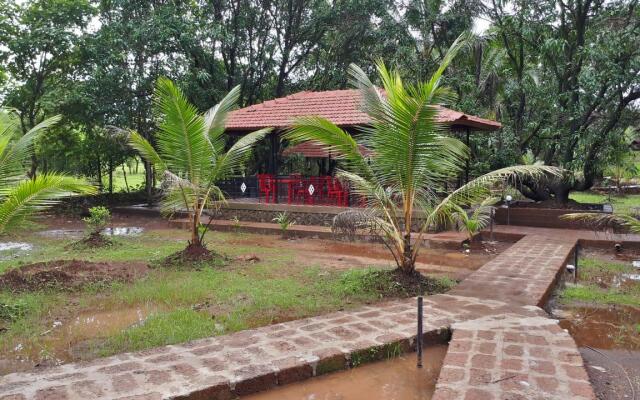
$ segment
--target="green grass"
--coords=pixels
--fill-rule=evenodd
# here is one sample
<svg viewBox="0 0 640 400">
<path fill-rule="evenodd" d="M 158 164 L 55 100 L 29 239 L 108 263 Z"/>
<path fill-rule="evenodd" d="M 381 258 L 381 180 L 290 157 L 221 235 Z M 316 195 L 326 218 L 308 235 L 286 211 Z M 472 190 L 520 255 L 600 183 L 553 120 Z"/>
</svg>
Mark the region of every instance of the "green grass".
<svg viewBox="0 0 640 400">
<path fill-rule="evenodd" d="M 577 301 L 609 305 L 625 305 L 639 307 L 640 305 L 640 299 L 637 295 L 616 291 L 608 291 L 592 285 L 585 286 L 581 286 L 569 287 L 564 290 L 562 294 L 563 301 Z"/>
<path fill-rule="evenodd" d="M 595 258 L 584 258 L 579 261 L 579 285 L 566 287 L 561 293 L 561 300 L 565 303 L 576 302 L 585 302 L 594 304 L 640 306 L 640 283 L 633 282 L 617 287 L 612 283 L 623 274 L 636 272 L 631 265 L 615 262 L 607 261 Z"/>
<path fill-rule="evenodd" d="M 215 329 L 216 321 L 206 314 L 189 309 L 178 309 L 170 312 L 153 315 L 142 324 L 126 330 L 109 338 L 98 351 L 99 355 L 106 356 L 117 353 L 125 349 L 132 351 L 165 345 L 185 342 L 197 338 L 211 336 Z"/>
<path fill-rule="evenodd" d="M 615 213 L 629 213 L 632 207 L 640 207 L 640 195 L 632 194 L 624 196 L 615 195 L 611 194 L 611 203 Z M 600 204 L 609 203 L 609 196 L 597 193 L 589 192 L 572 192 L 569 198 L 581 203 L 589 203 Z"/>
<path fill-rule="evenodd" d="M 127 182 L 130 191 L 135 191 L 144 187 L 145 177 L 144 168 L 141 164 L 136 174 L 133 170 L 131 174 L 125 165 L 126 173 L 126 183 L 124 177 L 124 173 L 120 167 L 114 170 L 113 177 L 113 192 L 122 192 L 127 191 Z M 102 177 L 103 187 L 108 191 L 109 178 L 107 174 Z"/>
<path fill-rule="evenodd" d="M 0 325 L 6 329 L 0 336 L 0 357 L 16 357 L 12 350 L 19 344 L 29 351 L 29 355 L 35 357 L 47 354 L 57 357 L 68 350 L 70 340 L 64 337 L 83 334 L 74 330 L 72 321 L 79 315 L 146 310 L 151 314 L 142 324 L 128 324 L 105 333 L 98 332 L 89 337 L 91 354 L 108 355 L 191 340 L 339 310 L 377 301 L 384 297 L 400 295 L 393 280 L 381 268 L 339 270 L 311 264 L 300 265 L 295 250 L 258 247 L 251 243 L 259 243 L 260 235 L 210 232 L 205 238 L 210 248 L 226 255 L 225 259 L 202 265 L 198 268 L 152 268 L 145 277 L 130 283 L 113 283 L 89 285 L 74 292 L 49 290 L 30 293 L 13 293 L 0 290 Z M 29 263 L 64 259 L 119 262 L 155 262 L 185 247 L 188 235 L 186 231 L 167 229 L 146 232 L 138 237 L 116 238 L 114 245 L 106 248 L 74 249 L 72 240 L 41 237 L 34 241 L 31 231 L 22 233 L 11 239 L 36 242 L 34 249 L 19 258 L 0 261 L 0 273 Z M 433 287 L 442 292 L 456 283 L 449 279 L 439 278 L 433 281 Z M 234 261 L 236 255 L 258 254 L 261 260 L 253 264 Z M 51 328 L 55 321 L 62 321 L 65 329 L 72 329 L 71 333 Z"/>
</svg>

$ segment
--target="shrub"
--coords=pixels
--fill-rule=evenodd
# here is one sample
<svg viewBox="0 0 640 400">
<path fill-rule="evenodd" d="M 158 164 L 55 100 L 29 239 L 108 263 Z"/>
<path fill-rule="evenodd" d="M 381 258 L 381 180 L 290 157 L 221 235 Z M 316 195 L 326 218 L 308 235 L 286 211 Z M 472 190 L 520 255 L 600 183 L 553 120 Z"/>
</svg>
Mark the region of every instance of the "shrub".
<svg viewBox="0 0 640 400">
<path fill-rule="evenodd" d="M 97 206 L 89 208 L 89 216 L 83 219 L 87 226 L 90 235 L 100 235 L 101 231 L 106 227 L 109 222 L 111 218 L 110 211 L 106 207 L 100 206 Z"/>
<path fill-rule="evenodd" d="M 12 302 L 0 302 L 0 320 L 8 321 L 11 322 L 19 319 L 25 315 L 27 311 L 28 307 L 27 302 L 20 300 Z"/>
<path fill-rule="evenodd" d="M 288 212 L 282 212 L 277 215 L 272 221 L 273 221 L 279 224 L 283 237 L 285 236 L 287 231 L 291 226 L 295 225 L 295 220 L 291 219 L 291 217 L 286 213 Z"/>
</svg>

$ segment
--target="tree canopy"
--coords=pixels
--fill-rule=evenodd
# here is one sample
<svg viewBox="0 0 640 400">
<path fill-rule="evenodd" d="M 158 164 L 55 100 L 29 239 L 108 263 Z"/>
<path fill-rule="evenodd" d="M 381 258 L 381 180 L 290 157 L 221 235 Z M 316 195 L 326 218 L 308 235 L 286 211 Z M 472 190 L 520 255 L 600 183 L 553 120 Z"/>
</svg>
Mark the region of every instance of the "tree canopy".
<svg viewBox="0 0 640 400">
<path fill-rule="evenodd" d="M 449 107 L 500 121 L 504 127 L 495 134 L 471 135 L 472 176 L 519 163 L 523 155 L 528 153 L 545 164 L 563 167 L 570 172 L 558 182 L 549 182 L 547 190 L 523 186 L 528 195 L 537 199 L 566 198 L 568 190 L 589 188 L 606 171 L 610 150 L 618 148 L 627 128 L 638 126 L 640 90 L 640 8 L 635 0 L 545 0 L 533 2 L 517 0 L 338 0 L 198 0 L 187 2 L 171 0 L 140 1 L 136 0 L 0 0 L 0 104 L 17 110 L 23 134 L 51 115 L 62 114 L 63 120 L 37 147 L 30 163 L 32 176 L 53 169 L 96 177 L 107 174 L 133 154 L 124 146 L 110 146 L 109 127 L 133 129 L 151 141 L 158 121 L 152 110 L 153 87 L 159 76 L 171 78 L 200 111 L 206 111 L 234 87 L 240 85 L 239 105 L 244 106 L 303 90 L 328 90 L 348 87 L 346 68 L 356 62 L 367 74 L 374 75 L 376 59 L 383 59 L 410 83 L 425 80 L 436 70 L 455 38 L 465 31 L 477 32 L 472 44 L 452 63 L 442 79 L 458 95 Z M 147 164 L 147 190 L 154 180 L 152 168 Z M 61 162 L 59 148 L 74 162 Z"/>
</svg>

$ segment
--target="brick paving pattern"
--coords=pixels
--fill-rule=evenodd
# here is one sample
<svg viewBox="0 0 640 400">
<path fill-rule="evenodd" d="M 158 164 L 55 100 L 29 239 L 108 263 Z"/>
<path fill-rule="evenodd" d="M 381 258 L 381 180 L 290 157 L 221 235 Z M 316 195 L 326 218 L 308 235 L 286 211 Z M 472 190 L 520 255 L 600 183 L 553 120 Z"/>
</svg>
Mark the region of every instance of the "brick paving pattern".
<svg viewBox="0 0 640 400">
<path fill-rule="evenodd" d="M 399 349 L 407 351 L 415 345 L 415 298 L 391 302 L 239 332 L 235 334 L 105 358 L 83 363 L 69 364 L 45 370 L 7 375 L 0 378 L 0 399 L 226 399 L 346 368 L 353 364 L 383 358 Z M 425 298 L 425 336 L 431 340 L 443 341 L 453 332 L 449 348 L 436 388 L 434 399 L 595 399 L 576 346 L 571 337 L 539 308 L 553 286 L 576 242 L 573 238 L 551 237 L 533 234 L 527 236 L 470 276 L 451 293 Z"/>
</svg>

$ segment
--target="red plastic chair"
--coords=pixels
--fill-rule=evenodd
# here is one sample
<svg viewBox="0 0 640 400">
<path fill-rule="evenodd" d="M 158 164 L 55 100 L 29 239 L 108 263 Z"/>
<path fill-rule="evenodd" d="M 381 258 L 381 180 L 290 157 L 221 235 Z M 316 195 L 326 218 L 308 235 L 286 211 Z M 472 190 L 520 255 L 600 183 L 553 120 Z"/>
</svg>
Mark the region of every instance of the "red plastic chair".
<svg viewBox="0 0 640 400">
<path fill-rule="evenodd" d="M 274 180 L 273 175 L 269 174 L 257 174 L 258 182 L 258 186 L 260 195 L 264 193 L 265 197 L 266 203 L 270 202 L 271 195 L 274 194 Z"/>
<path fill-rule="evenodd" d="M 346 206 L 346 192 L 340 181 L 334 178 L 332 178 L 329 183 L 327 190 L 327 195 L 330 200 L 334 200 L 336 205 L 341 206 Z"/>
</svg>

